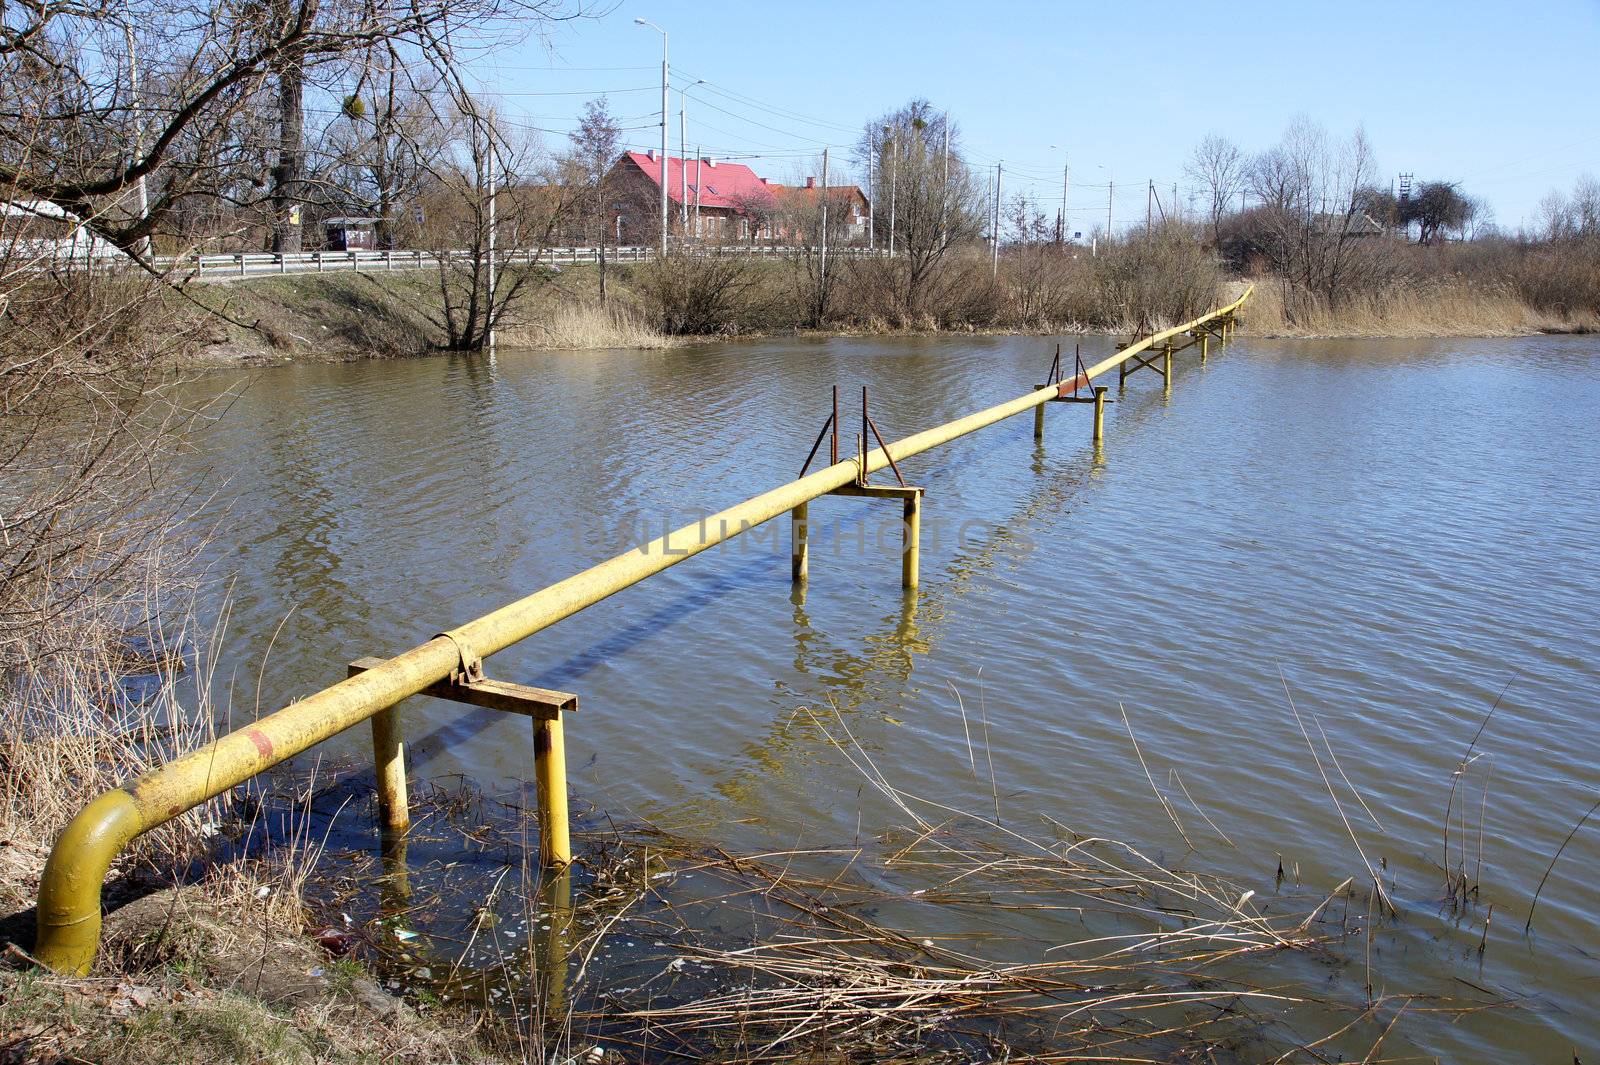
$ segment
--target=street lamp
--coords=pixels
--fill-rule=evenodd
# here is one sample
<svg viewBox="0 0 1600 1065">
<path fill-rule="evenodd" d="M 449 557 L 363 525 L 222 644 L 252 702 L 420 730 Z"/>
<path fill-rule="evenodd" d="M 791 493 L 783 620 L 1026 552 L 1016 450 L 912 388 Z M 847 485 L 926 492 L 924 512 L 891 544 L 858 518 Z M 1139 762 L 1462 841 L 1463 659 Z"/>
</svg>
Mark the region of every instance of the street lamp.
<svg viewBox="0 0 1600 1065">
<path fill-rule="evenodd" d="M 667 183 L 668 179 L 667 163 L 668 141 L 669 85 L 668 34 L 664 29 L 645 19 L 636 17 L 634 23 L 654 29 L 661 34 L 663 43 L 661 87 L 661 150 L 659 163 L 660 167 L 660 253 L 664 257 L 667 251 L 669 218 Z"/>
</svg>

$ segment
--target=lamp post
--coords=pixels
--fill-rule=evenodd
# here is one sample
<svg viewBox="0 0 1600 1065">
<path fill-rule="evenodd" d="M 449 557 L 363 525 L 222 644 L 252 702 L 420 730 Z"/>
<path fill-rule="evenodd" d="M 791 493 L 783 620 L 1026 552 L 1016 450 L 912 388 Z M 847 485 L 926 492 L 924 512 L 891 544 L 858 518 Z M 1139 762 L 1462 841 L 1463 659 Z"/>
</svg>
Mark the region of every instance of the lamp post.
<svg viewBox="0 0 1600 1065">
<path fill-rule="evenodd" d="M 667 154 L 668 150 L 669 83 L 668 34 L 664 29 L 645 19 L 635 17 L 635 23 L 657 30 L 662 35 L 661 126 L 660 178 L 660 254 L 664 257 L 667 251 L 669 222 Z"/>
</svg>

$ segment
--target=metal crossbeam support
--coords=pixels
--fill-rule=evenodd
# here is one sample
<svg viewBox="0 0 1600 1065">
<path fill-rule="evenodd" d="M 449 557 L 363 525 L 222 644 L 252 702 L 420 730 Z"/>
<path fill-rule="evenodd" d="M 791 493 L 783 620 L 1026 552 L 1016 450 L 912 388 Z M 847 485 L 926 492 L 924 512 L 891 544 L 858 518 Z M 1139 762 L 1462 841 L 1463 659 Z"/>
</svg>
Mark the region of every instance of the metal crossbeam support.
<svg viewBox="0 0 1600 1065">
<path fill-rule="evenodd" d="M 920 564 L 920 513 L 924 490 L 921 486 L 899 485 L 862 485 L 850 484 L 834 490 L 830 494 L 855 497 L 900 499 L 903 504 L 902 555 L 902 588 L 911 589 L 918 585 Z"/>
<path fill-rule="evenodd" d="M 536 788 L 539 818 L 541 859 L 546 866 L 563 867 L 572 862 L 562 713 L 577 711 L 578 695 L 487 678 L 475 679 L 443 679 L 421 690 L 418 694 L 459 702 L 481 708 L 527 716 L 533 720 Z M 372 718 L 374 750 L 377 761 L 379 801 L 385 828 L 402 833 L 409 823 L 405 762 L 397 707 L 391 707 Z M 349 663 L 348 674 L 352 677 L 383 665 L 385 659 L 369 657 Z"/>
<path fill-rule="evenodd" d="M 1125 381 L 1127 377 L 1139 369 L 1148 368 L 1160 372 L 1155 364 L 1162 356 L 1162 352 L 1157 351 L 1144 358 L 1137 354 L 1130 355 L 1119 367 L 1119 384 Z M 1130 370 L 1129 363 L 1136 364 Z"/>
</svg>

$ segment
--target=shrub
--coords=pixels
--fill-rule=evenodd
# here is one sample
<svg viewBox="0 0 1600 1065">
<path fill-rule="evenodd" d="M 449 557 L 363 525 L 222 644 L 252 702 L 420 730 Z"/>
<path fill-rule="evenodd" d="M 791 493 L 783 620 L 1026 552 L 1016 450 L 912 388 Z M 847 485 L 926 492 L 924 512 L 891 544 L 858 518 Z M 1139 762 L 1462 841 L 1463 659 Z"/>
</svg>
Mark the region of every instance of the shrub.
<svg viewBox="0 0 1600 1065">
<path fill-rule="evenodd" d="M 662 332 L 672 335 L 736 334 L 762 317 L 763 295 L 760 290 L 759 264 L 747 257 L 678 253 L 640 267 L 634 274 L 634 284 L 647 314 L 658 322 Z"/>
</svg>

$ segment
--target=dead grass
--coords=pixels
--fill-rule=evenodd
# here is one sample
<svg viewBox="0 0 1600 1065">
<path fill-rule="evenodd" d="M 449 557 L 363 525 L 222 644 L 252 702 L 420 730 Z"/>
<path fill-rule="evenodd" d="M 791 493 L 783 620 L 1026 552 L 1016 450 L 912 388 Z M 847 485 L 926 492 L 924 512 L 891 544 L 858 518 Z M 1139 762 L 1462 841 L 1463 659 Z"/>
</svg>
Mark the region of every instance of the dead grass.
<svg viewBox="0 0 1600 1065">
<path fill-rule="evenodd" d="M 1283 285 L 1275 279 L 1261 278 L 1243 312 L 1244 330 L 1251 335 L 1271 337 L 1352 337 L 1357 338 L 1504 337 L 1595 329 L 1595 319 L 1561 317 L 1535 309 L 1507 287 L 1460 281 L 1398 283 L 1376 291 L 1353 294 L 1334 307 L 1316 296 L 1300 296 L 1286 300 Z"/>
<path fill-rule="evenodd" d="M 92 977 L 81 979 L 39 971 L 28 958 L 39 875 L 57 832 L 90 798 L 209 740 L 217 715 L 207 696 L 209 680 L 187 627 L 164 636 L 153 623 L 138 641 L 158 670 L 137 676 L 150 688 L 143 699 L 129 698 L 127 660 L 111 642 L 101 654 L 60 655 L 11 676 L 0 701 L 0 1056 L 0 1061 L 189 1062 L 502 1062 L 477 1036 L 474 1022 L 454 1014 L 424 1015 L 381 990 L 359 966 L 336 960 L 308 936 L 305 883 L 325 844 L 311 828 L 310 805 L 319 788 L 314 775 L 296 784 L 285 829 L 265 831 L 262 803 L 210 802 L 137 839 L 113 869 L 101 950 Z M 218 844 L 225 839 L 254 839 L 248 858 L 221 859 Z M 243 823 L 235 816 L 241 806 L 254 812 Z"/>
<path fill-rule="evenodd" d="M 525 792 L 491 800 L 468 788 L 431 796 L 416 823 L 403 902 L 381 901 L 362 943 L 417 994 L 470 1002 L 505 1021 L 514 1055 L 531 1062 L 702 1060 L 745 1063 L 1040 1061 L 1397 1061 L 1384 1046 L 1403 1014 L 1457 1015 L 1506 1006 L 1492 997 L 1375 993 L 1359 981 L 1359 952 L 1406 936 L 1364 877 L 1309 892 L 1281 883 L 1256 890 L 1222 875 L 1180 868 L 1135 845 L 1073 831 L 1015 808 L 993 816 L 987 787 L 975 812 L 912 795 L 894 784 L 840 716 L 801 712 L 898 812 L 871 843 L 745 855 L 649 828 L 589 818 L 577 835 L 582 859 L 565 888 L 539 876 L 531 852 L 538 830 Z M 357 880 L 371 886 L 370 870 L 356 870 L 337 906 L 359 908 Z M 450 870 L 474 865 L 469 887 Z"/>
<path fill-rule="evenodd" d="M 177 963 L 139 973 L 71 980 L 38 970 L 0 971 L 0 1062 L 92 1062 L 116 1065 L 235 1062 L 353 1065 L 360 1063 L 488 1063 L 506 1060 L 480 1048 L 469 1024 L 424 1014 L 389 998 L 387 1007 L 372 1002 L 388 998 L 368 981 L 340 970 L 332 980 L 307 975 L 327 972 L 335 963 L 295 955 L 291 972 L 281 957 L 269 968 L 234 974 L 233 979 L 203 965 Z"/>
<path fill-rule="evenodd" d="M 549 312 L 530 324 L 506 328 L 500 332 L 499 341 L 507 346 L 561 350 L 591 350 L 613 348 L 630 348 L 643 349 L 671 347 L 679 341 L 661 333 L 650 325 L 641 313 L 615 302 L 605 307 L 593 302 L 568 299 L 557 302 Z"/>
</svg>

